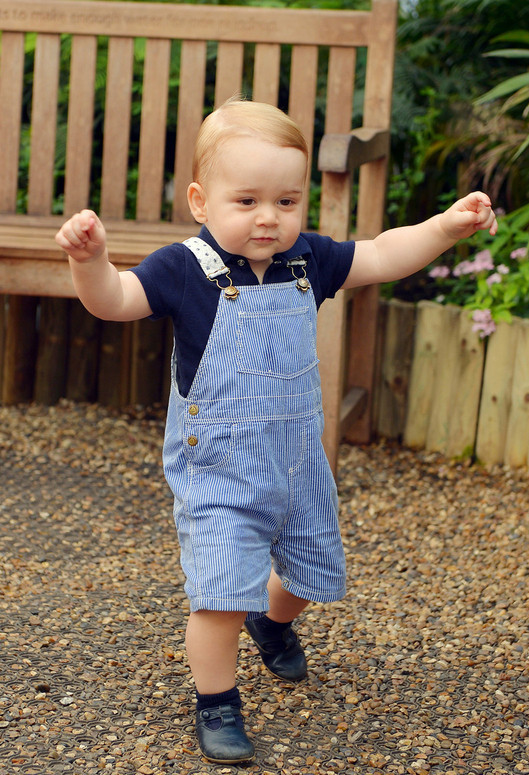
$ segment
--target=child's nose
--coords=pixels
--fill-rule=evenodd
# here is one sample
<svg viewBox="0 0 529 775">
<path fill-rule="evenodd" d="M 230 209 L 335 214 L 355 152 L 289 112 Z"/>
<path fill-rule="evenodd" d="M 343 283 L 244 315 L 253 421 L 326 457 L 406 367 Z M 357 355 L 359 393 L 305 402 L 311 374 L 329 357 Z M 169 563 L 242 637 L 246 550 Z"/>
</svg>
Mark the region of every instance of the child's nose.
<svg viewBox="0 0 529 775">
<path fill-rule="evenodd" d="M 258 225 L 267 225 L 267 226 L 275 224 L 277 221 L 277 212 L 275 206 L 271 205 L 263 204 L 257 209 L 256 220 Z"/>
</svg>

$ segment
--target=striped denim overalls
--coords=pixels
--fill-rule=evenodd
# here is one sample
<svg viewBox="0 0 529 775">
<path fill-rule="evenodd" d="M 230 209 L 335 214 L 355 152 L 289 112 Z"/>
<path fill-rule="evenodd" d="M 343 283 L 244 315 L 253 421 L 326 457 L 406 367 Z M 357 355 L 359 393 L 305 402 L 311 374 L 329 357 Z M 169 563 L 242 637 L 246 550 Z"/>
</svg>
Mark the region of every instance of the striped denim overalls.
<svg viewBox="0 0 529 775">
<path fill-rule="evenodd" d="M 321 395 L 316 350 L 316 305 L 311 288 L 299 290 L 296 281 L 241 287 L 237 298 L 225 266 L 207 244 L 195 239 L 186 244 L 200 260 L 202 245 L 222 268 L 215 273 L 201 260 L 203 271 L 229 291 L 221 294 L 211 334 L 187 398 L 180 396 L 174 376 L 169 403 L 164 450 L 164 472 L 175 497 L 174 513 L 181 549 L 181 560 L 192 610 L 248 611 L 255 615 L 268 611 L 267 583 L 272 560 L 285 589 L 304 599 L 322 602 L 338 600 L 345 595 L 345 560 L 338 526 L 336 486 L 321 443 L 322 422 Z"/>
</svg>

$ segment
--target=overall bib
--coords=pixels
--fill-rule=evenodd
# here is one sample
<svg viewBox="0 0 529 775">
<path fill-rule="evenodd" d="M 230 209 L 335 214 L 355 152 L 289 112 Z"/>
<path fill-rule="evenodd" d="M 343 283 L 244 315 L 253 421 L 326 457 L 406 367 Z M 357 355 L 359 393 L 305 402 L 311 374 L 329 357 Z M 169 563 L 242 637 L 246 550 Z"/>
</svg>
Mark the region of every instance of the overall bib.
<svg viewBox="0 0 529 775">
<path fill-rule="evenodd" d="M 272 562 L 284 588 L 299 597 L 318 602 L 336 601 L 345 595 L 345 559 L 339 530 L 336 486 L 321 443 L 323 421 L 316 343 L 316 302 L 306 280 L 302 291 L 295 282 L 240 287 L 239 295 L 229 279 L 228 295 L 221 293 L 212 331 L 187 398 L 181 396 L 176 385 L 174 364 L 163 457 L 165 477 L 175 496 L 174 513 L 191 610 L 245 611 L 256 617 L 268 610 L 267 584 Z M 199 239 L 187 242 L 210 280 L 229 273 L 217 254 Z M 222 268 L 215 275 L 200 254 L 203 245 Z"/>
</svg>

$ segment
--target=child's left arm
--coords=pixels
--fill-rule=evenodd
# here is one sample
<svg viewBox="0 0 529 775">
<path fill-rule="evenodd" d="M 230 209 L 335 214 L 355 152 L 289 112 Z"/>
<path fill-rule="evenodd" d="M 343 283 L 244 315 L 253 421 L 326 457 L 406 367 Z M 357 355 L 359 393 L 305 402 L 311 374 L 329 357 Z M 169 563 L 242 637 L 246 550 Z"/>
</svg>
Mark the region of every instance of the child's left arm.
<svg viewBox="0 0 529 775">
<path fill-rule="evenodd" d="M 496 219 L 489 197 L 481 192 L 474 192 L 459 200 L 446 211 L 420 224 L 392 229 L 382 233 L 373 240 L 361 240 L 356 243 L 354 257 L 350 272 L 342 288 L 349 288 L 401 279 L 423 268 L 461 239 L 469 237 L 479 230 L 488 230 L 492 236 L 498 231 Z"/>
</svg>

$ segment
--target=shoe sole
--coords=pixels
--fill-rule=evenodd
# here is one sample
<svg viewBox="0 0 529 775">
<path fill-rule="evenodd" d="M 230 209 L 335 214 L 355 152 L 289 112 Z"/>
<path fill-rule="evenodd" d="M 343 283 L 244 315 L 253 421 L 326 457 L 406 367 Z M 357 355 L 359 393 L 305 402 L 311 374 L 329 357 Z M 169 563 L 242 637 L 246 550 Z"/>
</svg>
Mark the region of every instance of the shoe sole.
<svg viewBox="0 0 529 775">
<path fill-rule="evenodd" d="M 247 757 L 240 759 L 221 759 L 211 758 L 207 756 L 202 752 L 202 756 L 208 761 L 212 763 L 219 764 L 240 764 L 248 762 L 248 763 L 254 761 L 255 757 L 255 753 L 251 757 Z"/>
<path fill-rule="evenodd" d="M 302 676 L 298 678 L 287 678 L 276 673 L 274 673 L 263 661 L 263 665 L 270 674 L 276 678 L 282 681 L 289 683 L 296 684 L 306 679 L 308 675 L 308 672 Z"/>
</svg>

